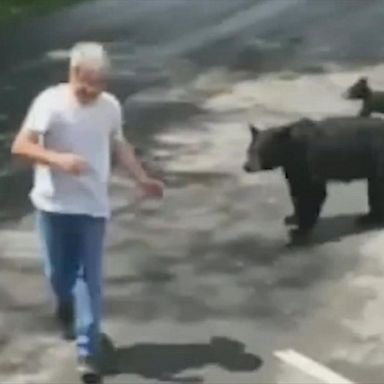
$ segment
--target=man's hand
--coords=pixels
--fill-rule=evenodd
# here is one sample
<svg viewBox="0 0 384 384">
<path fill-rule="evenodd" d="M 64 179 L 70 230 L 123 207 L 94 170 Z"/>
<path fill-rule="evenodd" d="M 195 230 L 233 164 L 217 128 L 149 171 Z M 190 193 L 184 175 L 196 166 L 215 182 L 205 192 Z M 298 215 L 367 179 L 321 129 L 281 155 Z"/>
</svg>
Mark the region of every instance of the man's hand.
<svg viewBox="0 0 384 384">
<path fill-rule="evenodd" d="M 115 142 L 115 149 L 117 157 L 118 164 L 124 169 L 130 172 L 136 181 L 138 186 L 147 196 L 154 197 L 162 197 L 163 195 L 164 186 L 162 182 L 158 180 L 148 177 L 146 172 L 143 168 L 140 161 L 137 158 L 133 146 L 124 140 Z"/>
<path fill-rule="evenodd" d="M 57 153 L 54 157 L 52 162 L 57 168 L 65 172 L 69 173 L 73 175 L 79 175 L 85 172 L 89 167 L 87 163 L 84 158 L 78 155 L 69 153 Z"/>
<path fill-rule="evenodd" d="M 164 188 L 164 184 L 160 181 L 155 179 L 147 178 L 145 179 L 140 181 L 138 184 L 142 190 L 147 196 L 157 198 L 161 198 L 163 195 Z"/>
</svg>

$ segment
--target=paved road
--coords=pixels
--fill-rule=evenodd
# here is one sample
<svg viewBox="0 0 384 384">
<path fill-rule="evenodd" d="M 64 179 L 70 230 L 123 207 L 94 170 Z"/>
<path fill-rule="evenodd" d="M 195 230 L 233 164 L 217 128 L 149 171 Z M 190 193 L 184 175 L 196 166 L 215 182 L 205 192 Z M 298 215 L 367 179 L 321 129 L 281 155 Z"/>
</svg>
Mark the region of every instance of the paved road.
<svg viewBox="0 0 384 384">
<path fill-rule="evenodd" d="M 285 183 L 279 172 L 249 176 L 240 171 L 249 137 L 246 122 L 251 121 L 263 128 L 304 116 L 315 117 L 356 113 L 359 105 L 343 100 L 339 94 L 361 74 L 368 74 L 377 88 L 384 88 L 382 26 L 384 4 L 379 1 L 205 1 L 148 0 L 144 2 L 107 0 L 81 5 L 3 32 L 0 44 L 5 59 L 0 65 L 0 116 L 3 174 L 0 192 L 3 220 L 0 291 L 2 311 L 0 382 L 75 382 L 72 347 L 57 340 L 49 315 L 49 301 L 41 275 L 29 206 L 25 198 L 30 178 L 8 159 L 7 147 L 32 95 L 51 81 L 64 79 L 66 49 L 77 39 L 100 39 L 111 50 L 115 66 L 110 85 L 125 105 L 128 136 L 138 145 L 149 167 L 167 181 L 167 192 L 163 203 L 139 201 L 131 185 L 116 174 L 111 181 L 114 215 L 109 229 L 106 286 L 105 331 L 115 344 L 109 355 L 119 362 L 121 373 L 106 376 L 105 383 L 275 383 L 320 382 L 278 362 L 273 353 L 290 347 L 359 383 L 382 383 L 383 371 L 382 273 L 384 266 L 380 252 L 383 239 L 380 231 L 361 232 L 352 224 L 355 215 L 367 209 L 365 184 L 332 185 L 322 217 L 310 246 L 291 249 L 281 218 L 291 210 Z M 25 35 L 31 39 L 26 47 Z"/>
</svg>

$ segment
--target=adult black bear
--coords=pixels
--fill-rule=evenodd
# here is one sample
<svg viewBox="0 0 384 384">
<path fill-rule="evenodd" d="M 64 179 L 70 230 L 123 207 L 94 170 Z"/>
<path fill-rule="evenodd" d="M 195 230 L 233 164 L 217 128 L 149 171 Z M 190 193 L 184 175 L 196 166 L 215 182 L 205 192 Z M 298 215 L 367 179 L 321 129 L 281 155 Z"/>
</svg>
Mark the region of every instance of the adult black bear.
<svg viewBox="0 0 384 384">
<path fill-rule="evenodd" d="M 317 121 L 302 119 L 287 125 L 280 126 L 261 131 L 251 125 L 252 140 L 248 149 L 247 160 L 243 167 L 246 172 L 256 172 L 275 169 L 281 167 L 285 174 L 289 187 L 299 234 L 304 234 L 310 232 L 316 223 L 326 196 L 326 184 L 330 181 L 349 182 L 353 180 L 364 179 L 368 180 L 368 187 L 369 213 L 360 217 L 360 222 L 367 224 L 380 224 L 384 222 L 384 120 L 371 118 L 357 117 L 336 117 Z"/>
<path fill-rule="evenodd" d="M 357 80 L 358 81 L 348 88 L 344 95 L 346 99 L 353 100 L 357 100 L 359 99 L 363 101 L 363 103 L 359 113 L 359 116 L 369 117 L 373 112 L 384 113 L 384 91 L 375 91 L 371 89 L 368 83 L 368 79 L 364 77 L 361 78 Z"/>
</svg>

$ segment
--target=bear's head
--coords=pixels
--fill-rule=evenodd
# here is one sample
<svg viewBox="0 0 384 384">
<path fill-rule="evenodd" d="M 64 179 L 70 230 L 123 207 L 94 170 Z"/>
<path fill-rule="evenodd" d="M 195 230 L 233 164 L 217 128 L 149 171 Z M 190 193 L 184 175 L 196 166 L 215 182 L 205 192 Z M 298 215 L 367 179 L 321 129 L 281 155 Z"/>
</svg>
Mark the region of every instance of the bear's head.
<svg viewBox="0 0 384 384">
<path fill-rule="evenodd" d="M 247 158 L 243 167 L 246 172 L 251 173 L 274 169 L 284 165 L 284 161 L 285 157 L 287 144 L 290 139 L 290 134 L 291 126 L 285 126 L 267 129 L 262 131 L 250 124 L 251 142 L 247 151 Z"/>
<path fill-rule="evenodd" d="M 364 99 L 368 97 L 371 93 L 371 90 L 368 84 L 368 80 L 366 77 L 362 77 L 356 81 L 353 85 L 348 88 L 344 95 L 345 98 L 351 100 Z"/>
</svg>

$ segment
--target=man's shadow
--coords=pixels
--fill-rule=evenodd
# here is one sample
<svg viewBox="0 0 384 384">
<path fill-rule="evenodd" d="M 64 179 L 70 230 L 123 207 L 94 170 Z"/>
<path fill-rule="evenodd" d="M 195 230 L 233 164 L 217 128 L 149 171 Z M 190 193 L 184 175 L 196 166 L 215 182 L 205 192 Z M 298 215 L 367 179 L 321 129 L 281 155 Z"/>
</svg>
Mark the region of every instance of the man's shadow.
<svg viewBox="0 0 384 384">
<path fill-rule="evenodd" d="M 196 383 L 203 382 L 203 378 L 199 376 L 180 376 L 185 370 L 201 368 L 208 365 L 215 365 L 232 372 L 250 372 L 259 369 L 262 364 L 261 357 L 245 352 L 245 348 L 242 343 L 223 337 L 213 337 L 209 343 L 183 344 L 169 344 L 143 343 L 135 344 L 129 347 L 116 348 L 108 337 L 104 335 L 102 345 L 102 370 L 104 376 L 113 376 L 123 374 L 135 374 L 146 378 L 160 381 L 184 383 Z"/>
</svg>

